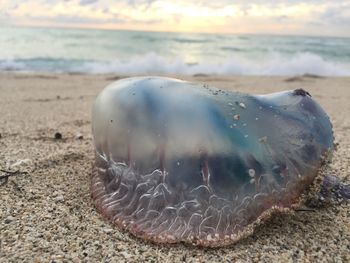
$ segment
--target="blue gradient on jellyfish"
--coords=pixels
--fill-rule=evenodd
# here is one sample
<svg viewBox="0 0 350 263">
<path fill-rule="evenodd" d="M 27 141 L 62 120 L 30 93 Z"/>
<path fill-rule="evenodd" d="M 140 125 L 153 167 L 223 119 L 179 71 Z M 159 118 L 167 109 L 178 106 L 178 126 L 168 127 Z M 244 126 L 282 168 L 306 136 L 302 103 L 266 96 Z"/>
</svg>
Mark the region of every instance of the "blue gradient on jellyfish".
<svg viewBox="0 0 350 263">
<path fill-rule="evenodd" d="M 287 91 L 265 95 L 249 95 L 163 77 L 139 77 L 125 79 L 112 83 L 99 94 L 93 109 L 93 131 L 96 154 L 96 162 L 92 177 L 92 191 L 96 207 L 109 220 L 139 237 L 161 243 L 184 242 L 202 246 L 221 246 L 231 244 L 252 232 L 258 223 L 269 216 L 272 211 L 288 209 L 299 200 L 301 193 L 313 180 L 333 149 L 333 139 L 332 126 L 328 116 L 315 100 L 304 90 Z"/>
</svg>

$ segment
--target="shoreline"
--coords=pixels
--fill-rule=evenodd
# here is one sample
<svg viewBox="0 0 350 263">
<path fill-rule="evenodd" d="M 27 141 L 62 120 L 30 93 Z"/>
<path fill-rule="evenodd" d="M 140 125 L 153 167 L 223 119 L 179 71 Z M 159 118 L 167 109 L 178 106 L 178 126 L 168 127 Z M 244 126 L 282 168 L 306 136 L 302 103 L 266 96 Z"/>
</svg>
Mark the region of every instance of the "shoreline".
<svg viewBox="0 0 350 263">
<path fill-rule="evenodd" d="M 133 262 L 137 261 L 164 262 L 223 262 L 240 261 L 244 262 L 299 261 L 324 262 L 335 261 L 344 262 L 349 261 L 350 227 L 349 219 L 350 203 L 327 206 L 310 211 L 301 211 L 290 214 L 278 214 L 257 228 L 254 234 L 229 247 L 208 249 L 182 245 L 156 245 L 136 238 L 103 220 L 94 207 L 90 195 L 90 178 L 91 168 L 94 160 L 90 119 L 92 104 L 98 92 L 111 82 L 124 76 L 113 74 L 68 74 L 0 72 L 0 135 L 0 165 L 1 169 L 14 171 L 18 170 L 23 173 L 9 177 L 7 183 L 0 186 L 0 230 L 1 234 L 0 251 L 0 262 L 37 261 L 102 261 Z M 304 88 L 316 99 L 330 116 L 338 149 L 334 154 L 332 162 L 327 172 L 349 180 L 350 170 L 350 102 L 350 77 L 298 76 L 241 76 L 201 75 L 195 76 L 171 76 L 187 80 L 203 83 L 220 88 L 251 93 L 267 93 L 290 89 Z M 54 139 L 56 133 L 60 133 L 63 139 Z"/>
</svg>

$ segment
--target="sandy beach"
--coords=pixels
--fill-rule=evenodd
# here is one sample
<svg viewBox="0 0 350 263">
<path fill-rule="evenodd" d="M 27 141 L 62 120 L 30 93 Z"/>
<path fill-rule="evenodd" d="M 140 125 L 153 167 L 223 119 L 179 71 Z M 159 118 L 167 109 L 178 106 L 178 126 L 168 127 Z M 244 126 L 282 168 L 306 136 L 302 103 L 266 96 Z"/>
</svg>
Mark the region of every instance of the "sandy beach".
<svg viewBox="0 0 350 263">
<path fill-rule="evenodd" d="M 276 215 L 257 229 L 253 235 L 229 247 L 214 249 L 206 249 L 180 245 L 155 245 L 134 237 L 103 220 L 95 209 L 90 196 L 90 174 L 94 159 L 91 125 L 91 108 L 96 95 L 108 84 L 117 79 L 125 76 L 108 75 L 50 74 L 23 74 L 2 72 L 0 76 L 0 167 L 2 171 L 0 176 L 17 171 L 0 185 L 0 262 L 350 262 L 350 203 L 332 204 L 314 208 L 309 211 L 299 211 L 292 214 Z M 334 129 L 335 141 L 339 145 L 327 173 L 336 175 L 345 180 L 350 181 L 350 77 L 320 77 L 313 75 L 278 77 L 216 76 L 199 75 L 176 77 L 206 84 L 225 89 L 253 93 L 267 93 L 291 89 L 304 88 L 318 101 L 330 116 Z"/>
</svg>

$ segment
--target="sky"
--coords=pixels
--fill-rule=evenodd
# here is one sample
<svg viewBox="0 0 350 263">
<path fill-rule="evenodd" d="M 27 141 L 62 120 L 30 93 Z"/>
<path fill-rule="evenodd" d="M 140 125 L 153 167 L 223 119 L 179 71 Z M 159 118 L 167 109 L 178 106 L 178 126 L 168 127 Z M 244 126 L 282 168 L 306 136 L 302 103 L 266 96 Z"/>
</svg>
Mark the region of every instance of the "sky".
<svg viewBox="0 0 350 263">
<path fill-rule="evenodd" d="M 25 0 L 0 0 L 0 25 L 42 26 L 59 27 L 118 29 L 156 31 L 194 32 L 217 33 L 280 34 L 330 36 L 341 36 L 350 37 L 350 0 L 333 0 L 329 1 L 315 0 L 306 1 L 292 0 L 254 0 L 248 1 L 238 0 L 158 0 Z"/>
</svg>

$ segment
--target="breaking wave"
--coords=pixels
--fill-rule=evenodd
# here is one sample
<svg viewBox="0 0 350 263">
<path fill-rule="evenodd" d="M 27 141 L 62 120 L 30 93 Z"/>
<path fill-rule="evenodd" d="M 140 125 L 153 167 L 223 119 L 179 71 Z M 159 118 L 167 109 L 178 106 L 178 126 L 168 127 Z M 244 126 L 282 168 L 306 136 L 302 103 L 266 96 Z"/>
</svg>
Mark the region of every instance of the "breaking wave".
<svg viewBox="0 0 350 263">
<path fill-rule="evenodd" d="M 101 74 L 105 73 L 122 74 L 153 74 L 157 73 L 162 74 L 182 74 L 186 75 L 201 74 L 234 75 L 292 75 L 311 74 L 327 76 L 350 76 L 350 64 L 342 62 L 329 61 L 316 54 L 310 53 L 297 53 L 290 57 L 284 56 L 278 53 L 273 53 L 263 59 L 255 60 L 232 56 L 218 62 L 204 61 L 196 63 L 186 63 L 184 59 L 180 58 L 173 58 L 162 56 L 152 52 L 144 55 L 134 56 L 128 59 L 99 60 L 66 59 L 52 58 L 37 58 L 4 60 L 0 60 L 0 70 L 7 71 L 42 72 L 67 73 L 84 73 Z"/>
</svg>

